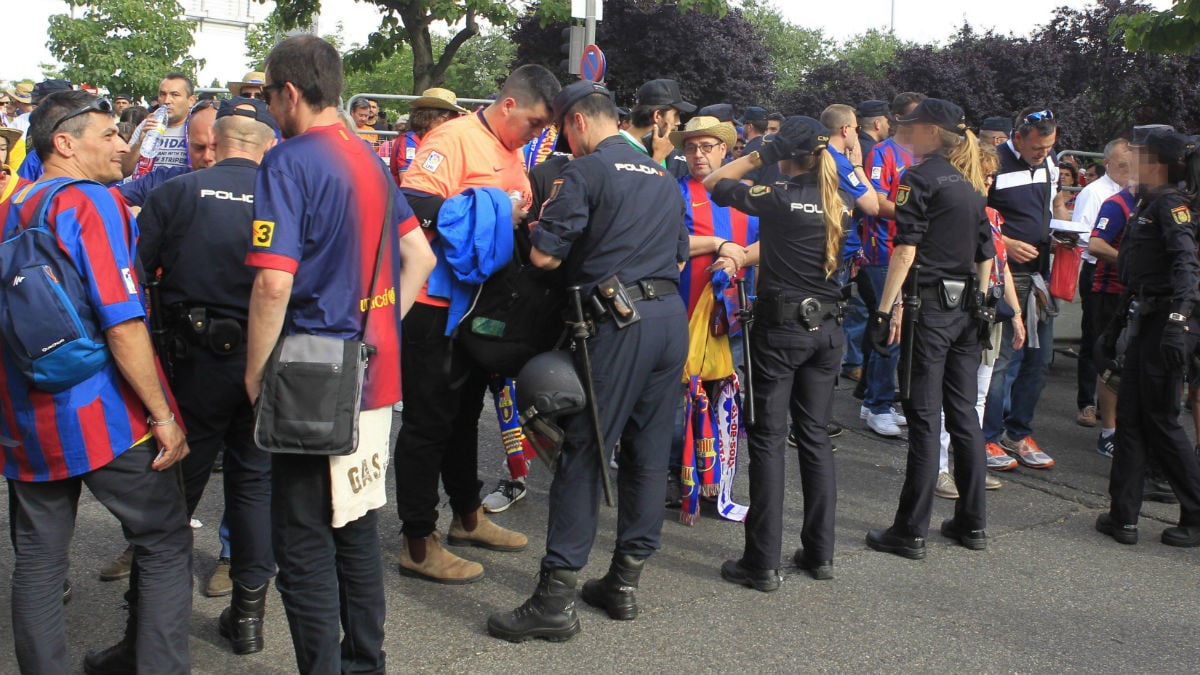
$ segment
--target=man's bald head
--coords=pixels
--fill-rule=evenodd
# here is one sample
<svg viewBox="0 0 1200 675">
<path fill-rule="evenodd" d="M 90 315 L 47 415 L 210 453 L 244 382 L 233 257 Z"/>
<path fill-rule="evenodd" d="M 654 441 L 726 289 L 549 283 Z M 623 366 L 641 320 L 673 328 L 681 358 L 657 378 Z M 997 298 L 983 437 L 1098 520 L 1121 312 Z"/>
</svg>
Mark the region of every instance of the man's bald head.
<svg viewBox="0 0 1200 675">
<path fill-rule="evenodd" d="M 263 156 L 268 149 L 274 145 L 276 138 L 273 131 L 267 125 L 252 118 L 240 115 L 227 115 L 216 120 L 213 129 L 218 161 L 234 156 L 252 159 L 257 162 L 261 162 Z M 236 109 L 253 111 L 253 105 L 240 105 Z"/>
</svg>

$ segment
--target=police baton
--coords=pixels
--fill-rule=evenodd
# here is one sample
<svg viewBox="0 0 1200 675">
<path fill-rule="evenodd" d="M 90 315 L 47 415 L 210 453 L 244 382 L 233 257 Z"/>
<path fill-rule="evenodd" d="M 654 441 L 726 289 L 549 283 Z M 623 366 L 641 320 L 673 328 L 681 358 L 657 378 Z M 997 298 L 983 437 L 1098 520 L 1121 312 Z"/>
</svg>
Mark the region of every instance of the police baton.
<svg viewBox="0 0 1200 675">
<path fill-rule="evenodd" d="M 748 301 L 748 295 L 745 287 L 746 279 L 744 275 L 733 280 L 736 285 L 739 307 L 737 314 L 741 329 L 741 341 L 743 349 L 745 381 L 744 387 L 743 408 L 746 427 L 753 427 L 756 422 L 756 414 L 753 395 L 753 361 L 750 344 L 751 340 L 750 332 L 754 322 L 753 310 Z"/>
<path fill-rule="evenodd" d="M 919 293 L 919 275 L 921 266 L 914 264 L 911 268 L 906 282 L 904 292 L 901 337 L 901 356 L 898 373 L 899 379 L 900 397 L 902 401 L 910 400 L 913 366 L 913 356 L 915 340 L 915 332 L 922 302 Z"/>
<path fill-rule="evenodd" d="M 573 342 L 582 361 L 582 375 L 595 437 L 598 449 L 597 458 L 600 464 L 600 472 L 606 505 L 610 507 L 614 505 L 610 478 L 608 471 L 608 462 L 605 455 L 606 445 L 601 425 L 593 382 L 593 375 L 587 343 L 591 333 L 583 311 L 581 288 L 576 285 L 567 289 L 571 297 L 573 316 L 570 324 L 573 331 Z"/>
</svg>

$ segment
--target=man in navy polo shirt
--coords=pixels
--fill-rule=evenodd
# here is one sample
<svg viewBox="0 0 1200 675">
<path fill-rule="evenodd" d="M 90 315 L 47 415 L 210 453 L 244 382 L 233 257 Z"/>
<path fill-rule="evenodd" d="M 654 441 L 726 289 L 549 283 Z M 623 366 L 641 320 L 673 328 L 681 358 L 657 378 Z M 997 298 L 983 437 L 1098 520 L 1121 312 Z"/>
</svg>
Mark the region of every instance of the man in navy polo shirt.
<svg viewBox="0 0 1200 675">
<path fill-rule="evenodd" d="M 1057 122 L 1051 110 L 1036 107 L 1023 110 L 1018 117 L 1013 138 L 996 148 L 1000 158 L 1000 168 L 987 203 L 1004 217 L 1002 233 L 1022 310 L 1034 320 L 1041 317 L 1022 350 L 1012 350 L 1012 327 L 1005 326 L 986 405 L 983 425 L 989 458 L 1010 454 L 1028 468 L 1045 469 L 1054 466 L 1054 460 L 1044 453 L 1033 439 L 1033 417 L 1044 385 L 1046 370 L 1053 352 L 1053 308 L 1031 308 L 1029 298 L 1038 279 L 1047 280 L 1049 275 L 1050 245 L 1049 227 L 1059 174 L 1053 155 L 1057 134 Z M 1005 470 L 1013 468 L 1015 463 L 1000 463 L 989 459 L 990 469 Z M 1009 366 L 1018 363 L 1015 379 L 1009 374 Z M 1012 400 L 1007 414 L 1005 400 Z"/>
</svg>

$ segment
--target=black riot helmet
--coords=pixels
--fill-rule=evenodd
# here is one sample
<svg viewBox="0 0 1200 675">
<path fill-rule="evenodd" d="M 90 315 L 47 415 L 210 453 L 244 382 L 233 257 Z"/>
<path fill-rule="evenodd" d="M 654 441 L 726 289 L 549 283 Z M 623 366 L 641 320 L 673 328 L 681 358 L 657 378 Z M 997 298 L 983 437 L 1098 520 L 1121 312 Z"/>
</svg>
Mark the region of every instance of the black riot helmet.
<svg viewBox="0 0 1200 675">
<path fill-rule="evenodd" d="M 556 464 L 564 438 L 563 430 L 555 423 L 560 416 L 574 414 L 584 410 L 586 403 L 586 395 L 571 355 L 566 351 L 551 351 L 534 356 L 521 369 L 517 379 L 516 398 L 520 424 L 539 455 L 553 469 Z"/>
</svg>

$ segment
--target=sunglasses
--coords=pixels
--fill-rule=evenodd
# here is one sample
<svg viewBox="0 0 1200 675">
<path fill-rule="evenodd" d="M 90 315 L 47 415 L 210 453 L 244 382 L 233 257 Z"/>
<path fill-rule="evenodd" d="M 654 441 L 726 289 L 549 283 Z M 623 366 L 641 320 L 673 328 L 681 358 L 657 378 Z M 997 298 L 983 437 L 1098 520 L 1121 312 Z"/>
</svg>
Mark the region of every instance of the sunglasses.
<svg viewBox="0 0 1200 675">
<path fill-rule="evenodd" d="M 112 103 L 108 99 L 100 98 L 93 101 L 87 105 L 72 112 L 66 114 L 58 119 L 50 129 L 50 134 L 52 134 L 61 126 L 69 120 L 82 115 L 94 112 L 102 113 L 110 116 L 115 112 Z"/>
<path fill-rule="evenodd" d="M 272 92 L 277 91 L 281 91 L 286 83 L 281 81 L 280 83 L 274 83 L 264 86 L 261 93 L 263 101 L 269 105 L 271 104 Z"/>
<path fill-rule="evenodd" d="M 252 92 L 244 95 L 245 98 L 258 99 L 265 99 L 263 92 L 259 91 L 257 92 Z"/>
<path fill-rule="evenodd" d="M 1043 110 L 1041 111 L 1032 113 L 1024 117 L 1023 120 L 1025 124 L 1033 125 L 1043 121 L 1051 121 L 1055 119 L 1054 114 L 1049 110 Z"/>
</svg>

